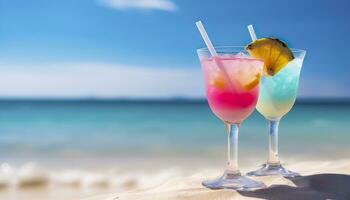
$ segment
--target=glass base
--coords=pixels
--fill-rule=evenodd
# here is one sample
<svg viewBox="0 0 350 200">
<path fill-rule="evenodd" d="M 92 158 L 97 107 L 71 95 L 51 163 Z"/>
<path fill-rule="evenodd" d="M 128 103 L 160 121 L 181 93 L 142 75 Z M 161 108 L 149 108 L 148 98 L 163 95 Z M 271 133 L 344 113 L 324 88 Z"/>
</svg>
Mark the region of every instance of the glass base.
<svg viewBox="0 0 350 200">
<path fill-rule="evenodd" d="M 273 165 L 271 164 L 264 164 L 260 169 L 247 173 L 248 176 L 260 176 L 277 175 L 281 175 L 284 177 L 296 177 L 301 175 L 295 172 L 290 171 L 286 169 L 280 164 Z"/>
<path fill-rule="evenodd" d="M 259 181 L 256 181 L 241 175 L 240 173 L 236 173 L 232 174 L 232 173 L 225 172 L 224 175 L 218 178 L 213 180 L 203 181 L 202 184 L 204 186 L 211 189 L 230 189 L 244 191 L 248 191 L 260 189 L 264 188 L 267 186 L 265 184 Z"/>
</svg>

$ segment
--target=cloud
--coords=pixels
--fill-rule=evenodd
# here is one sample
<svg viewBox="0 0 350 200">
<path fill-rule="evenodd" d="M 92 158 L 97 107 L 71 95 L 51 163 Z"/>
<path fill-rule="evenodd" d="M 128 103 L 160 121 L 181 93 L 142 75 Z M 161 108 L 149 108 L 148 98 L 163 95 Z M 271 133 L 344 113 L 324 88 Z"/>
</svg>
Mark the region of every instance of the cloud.
<svg viewBox="0 0 350 200">
<path fill-rule="evenodd" d="M 204 97 L 204 85 L 200 68 L 154 68 L 135 66 L 130 66 L 101 63 L 63 63 L 56 64 L 33 66 L 17 66 L 1 65 L 0 82 L 0 97 L 28 97 L 65 98 L 154 98 L 160 98 L 183 97 L 193 98 Z"/>
<path fill-rule="evenodd" d="M 32 65 L 12 65 L 0 63 L 0 97 L 59 98 L 171 98 L 175 97 L 196 98 L 205 98 L 204 81 L 200 67 L 181 67 L 174 68 L 156 67 L 132 66 L 116 64 L 91 62 L 76 62 L 72 63 L 64 62 L 64 63 Z M 302 78 L 299 89 L 299 97 L 350 97 L 350 93 L 346 89 L 346 84 L 342 85 L 335 81 L 314 77 L 309 77 L 306 79 Z M 315 87 L 315 83 L 323 83 L 317 87 Z"/>
<path fill-rule="evenodd" d="M 132 9 L 152 10 L 158 10 L 173 11 L 177 9 L 176 5 L 170 0 L 99 0 L 99 2 L 106 6 L 116 9 L 121 10 L 129 9 L 134 8 Z"/>
</svg>

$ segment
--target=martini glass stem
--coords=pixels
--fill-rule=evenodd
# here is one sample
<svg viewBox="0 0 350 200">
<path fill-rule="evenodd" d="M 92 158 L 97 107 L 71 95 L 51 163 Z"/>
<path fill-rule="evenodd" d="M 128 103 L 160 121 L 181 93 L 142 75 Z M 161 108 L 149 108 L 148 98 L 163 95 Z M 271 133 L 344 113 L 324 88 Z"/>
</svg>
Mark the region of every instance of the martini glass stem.
<svg viewBox="0 0 350 200">
<path fill-rule="evenodd" d="M 225 124 L 227 132 L 227 146 L 228 158 L 226 170 L 227 173 L 232 174 L 240 175 L 240 172 L 238 166 L 238 136 L 240 123 L 231 123 L 225 122 Z"/>
<path fill-rule="evenodd" d="M 278 155 L 278 128 L 280 119 L 270 119 L 268 120 L 269 126 L 269 155 L 267 163 L 271 165 L 279 165 L 280 163 Z"/>
</svg>

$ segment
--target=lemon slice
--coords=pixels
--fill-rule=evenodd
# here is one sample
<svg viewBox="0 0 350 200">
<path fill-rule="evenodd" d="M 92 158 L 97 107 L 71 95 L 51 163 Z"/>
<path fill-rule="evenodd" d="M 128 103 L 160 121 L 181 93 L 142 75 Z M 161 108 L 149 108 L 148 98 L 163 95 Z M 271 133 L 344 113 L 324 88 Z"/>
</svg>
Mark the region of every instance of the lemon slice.
<svg viewBox="0 0 350 200">
<path fill-rule="evenodd" d="M 218 73 L 215 74 L 214 77 L 211 78 L 210 83 L 212 85 L 219 88 L 224 88 L 225 86 L 225 82 L 226 82 L 222 74 L 218 72 Z"/>
<path fill-rule="evenodd" d="M 257 73 L 254 77 L 254 79 L 247 83 L 243 84 L 244 89 L 246 90 L 250 90 L 252 89 L 259 84 L 260 80 L 260 73 Z"/>
<path fill-rule="evenodd" d="M 221 78 L 216 78 L 212 80 L 211 79 L 210 84 L 215 86 L 219 88 L 224 88 L 225 86 L 225 80 Z"/>
<path fill-rule="evenodd" d="M 233 80 L 235 84 L 239 88 L 244 89 L 244 91 L 248 91 L 252 89 L 259 84 L 260 80 L 260 72 L 253 65 L 249 65 L 248 62 L 241 67 L 241 69 L 237 69 L 237 71 L 233 73 L 232 74 L 231 80 Z"/>
<path fill-rule="evenodd" d="M 264 61 L 264 74 L 268 76 L 273 76 L 277 73 L 287 64 L 292 60 L 294 59 L 294 56 L 292 52 L 284 42 L 276 38 L 263 38 L 256 40 L 245 47 L 247 51 L 248 51 L 250 55 L 256 58 L 261 59 Z"/>
</svg>

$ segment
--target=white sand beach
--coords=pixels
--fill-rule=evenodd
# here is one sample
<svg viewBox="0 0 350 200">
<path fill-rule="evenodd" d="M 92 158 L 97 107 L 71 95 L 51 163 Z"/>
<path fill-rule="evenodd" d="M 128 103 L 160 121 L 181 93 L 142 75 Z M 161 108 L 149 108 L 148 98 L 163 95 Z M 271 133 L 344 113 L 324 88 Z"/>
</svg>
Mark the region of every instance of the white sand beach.
<svg viewBox="0 0 350 200">
<path fill-rule="evenodd" d="M 336 161 L 315 161 L 303 162 L 287 165 L 289 169 L 300 172 L 302 176 L 300 177 L 287 179 L 279 176 L 259 177 L 254 179 L 263 181 L 268 187 L 262 190 L 241 192 L 230 190 L 212 190 L 205 188 L 201 185 L 201 181 L 206 179 L 215 177 L 220 175 L 220 171 L 210 170 L 204 170 L 189 176 L 180 178 L 174 177 L 168 179 L 157 185 L 151 186 L 153 181 L 149 180 L 151 185 L 145 189 L 132 189 L 128 191 L 117 192 L 114 194 L 105 194 L 83 198 L 83 200 L 166 200 L 216 200 L 249 199 L 301 199 L 348 199 L 350 196 L 350 160 L 338 160 Z M 253 168 L 241 170 L 245 172 Z"/>
</svg>

